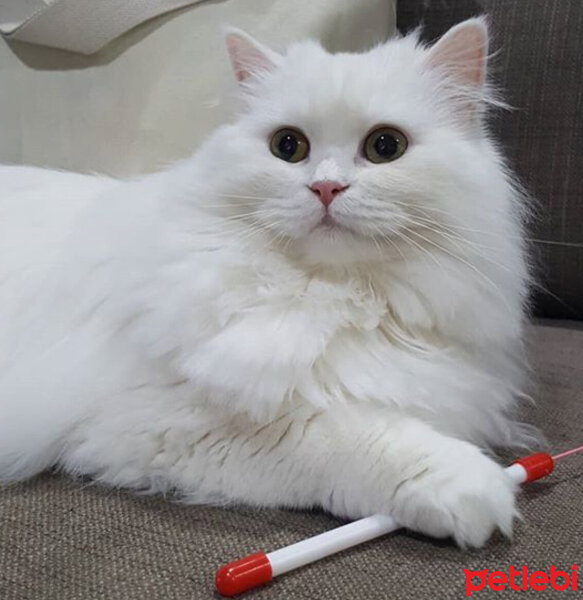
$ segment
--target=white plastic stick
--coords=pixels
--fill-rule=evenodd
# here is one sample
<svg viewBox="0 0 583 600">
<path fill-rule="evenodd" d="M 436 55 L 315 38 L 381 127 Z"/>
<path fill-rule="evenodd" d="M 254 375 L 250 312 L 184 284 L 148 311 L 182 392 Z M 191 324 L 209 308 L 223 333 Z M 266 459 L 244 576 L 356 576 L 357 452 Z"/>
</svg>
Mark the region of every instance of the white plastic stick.
<svg viewBox="0 0 583 600">
<path fill-rule="evenodd" d="M 388 515 L 377 514 L 370 517 L 363 518 L 272 552 L 266 554 L 272 569 L 272 578 L 348 548 L 400 529 L 401 527 L 394 518 Z M 526 481 L 527 473 L 522 465 L 515 463 L 504 470 L 517 484 Z"/>
<path fill-rule="evenodd" d="M 277 576 L 358 544 L 363 543 L 380 536 L 396 530 L 401 526 L 390 516 L 378 514 L 355 521 L 275 551 L 271 552 L 266 555 L 270 563 L 273 577 Z"/>
<path fill-rule="evenodd" d="M 395 519 L 389 515 L 376 514 L 347 524 L 275 551 L 268 553 L 259 552 L 224 566 L 217 573 L 215 581 L 217 591 L 224 596 L 233 596 L 268 582 L 275 577 L 343 550 L 397 530 L 401 527 Z M 541 477 L 551 472 L 553 467 L 553 458 L 546 454 L 540 453 L 526 458 L 509 466 L 505 471 L 516 483 L 523 483 Z"/>
</svg>

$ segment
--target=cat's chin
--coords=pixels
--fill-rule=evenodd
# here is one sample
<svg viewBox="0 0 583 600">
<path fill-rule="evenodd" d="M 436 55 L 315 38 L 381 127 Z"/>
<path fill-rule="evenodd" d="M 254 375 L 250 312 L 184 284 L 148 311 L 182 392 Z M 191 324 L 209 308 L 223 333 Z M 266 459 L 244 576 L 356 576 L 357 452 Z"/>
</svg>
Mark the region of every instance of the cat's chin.
<svg viewBox="0 0 583 600">
<path fill-rule="evenodd" d="M 358 233 L 327 216 L 312 230 L 312 233 L 316 233 L 321 236 L 325 236 L 328 238 L 336 238 L 342 236 L 362 237 Z"/>
<path fill-rule="evenodd" d="M 308 264 L 345 265 L 365 262 L 369 263 L 387 260 L 388 256 L 381 256 L 378 246 L 374 244 L 374 241 L 337 223 L 321 223 L 306 236 L 293 245 L 293 253 L 304 262 Z"/>
</svg>

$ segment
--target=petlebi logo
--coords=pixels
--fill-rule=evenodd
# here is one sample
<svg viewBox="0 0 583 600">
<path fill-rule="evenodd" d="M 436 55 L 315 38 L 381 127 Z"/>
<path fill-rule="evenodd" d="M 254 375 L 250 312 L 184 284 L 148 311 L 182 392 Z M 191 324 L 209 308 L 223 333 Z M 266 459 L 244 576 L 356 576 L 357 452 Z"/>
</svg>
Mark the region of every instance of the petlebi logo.
<svg viewBox="0 0 583 600">
<path fill-rule="evenodd" d="M 488 589 L 492 591 L 514 590 L 518 592 L 527 590 L 540 591 L 553 590 L 557 591 L 578 590 L 577 572 L 580 565 L 571 565 L 568 570 L 560 570 L 551 564 L 549 572 L 539 570 L 531 572 L 525 564 L 520 568 L 510 565 L 507 573 L 499 570 L 493 571 L 486 569 L 475 571 L 464 569 L 466 584 L 466 596 L 470 597 L 473 593 Z"/>
</svg>

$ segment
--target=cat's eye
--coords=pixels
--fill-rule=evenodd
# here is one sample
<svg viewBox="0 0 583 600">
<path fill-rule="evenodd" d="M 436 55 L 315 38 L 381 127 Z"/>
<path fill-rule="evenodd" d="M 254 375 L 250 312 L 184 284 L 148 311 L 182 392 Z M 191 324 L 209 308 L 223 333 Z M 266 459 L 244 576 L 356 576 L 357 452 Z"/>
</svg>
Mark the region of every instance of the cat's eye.
<svg viewBox="0 0 583 600">
<path fill-rule="evenodd" d="M 302 161 L 308 156 L 310 147 L 307 137 L 299 130 L 292 128 L 282 128 L 274 133 L 270 142 L 270 149 L 273 155 L 287 162 L 296 163 Z"/>
<path fill-rule="evenodd" d="M 376 129 L 369 134 L 364 141 L 363 152 L 366 158 L 373 163 L 383 163 L 395 160 L 403 155 L 408 146 L 408 141 L 405 135 L 400 131 L 394 128 L 386 126 L 383 126 Z"/>
</svg>

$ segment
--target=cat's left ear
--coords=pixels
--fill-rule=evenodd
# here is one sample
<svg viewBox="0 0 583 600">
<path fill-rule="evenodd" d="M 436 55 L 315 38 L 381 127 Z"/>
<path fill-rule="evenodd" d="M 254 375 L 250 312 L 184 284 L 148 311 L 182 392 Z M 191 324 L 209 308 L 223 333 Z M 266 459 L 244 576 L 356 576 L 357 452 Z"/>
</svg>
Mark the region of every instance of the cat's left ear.
<svg viewBox="0 0 583 600">
<path fill-rule="evenodd" d="M 249 77 L 270 71 L 280 64 L 282 56 L 260 43 L 241 30 L 234 28 L 229 28 L 225 30 L 225 42 L 230 59 L 237 81 L 242 82 L 246 81 Z"/>
<path fill-rule="evenodd" d="M 427 58 L 429 66 L 439 68 L 454 81 L 461 86 L 480 89 L 484 84 L 486 77 L 486 68 L 488 49 L 488 30 L 485 18 L 472 18 L 453 27 L 429 50 Z"/>
</svg>

